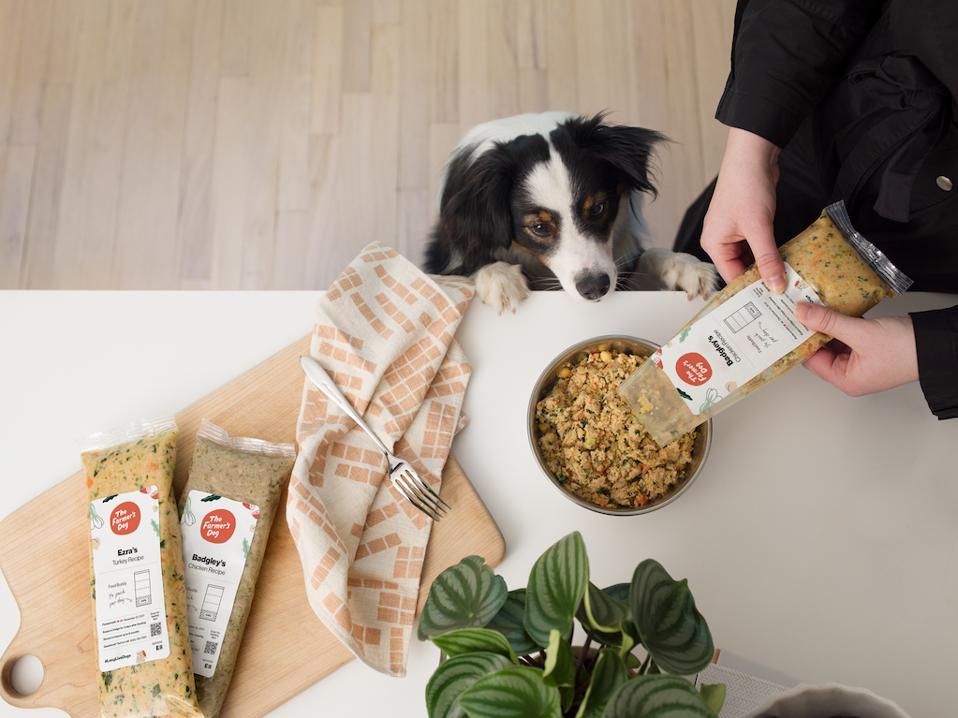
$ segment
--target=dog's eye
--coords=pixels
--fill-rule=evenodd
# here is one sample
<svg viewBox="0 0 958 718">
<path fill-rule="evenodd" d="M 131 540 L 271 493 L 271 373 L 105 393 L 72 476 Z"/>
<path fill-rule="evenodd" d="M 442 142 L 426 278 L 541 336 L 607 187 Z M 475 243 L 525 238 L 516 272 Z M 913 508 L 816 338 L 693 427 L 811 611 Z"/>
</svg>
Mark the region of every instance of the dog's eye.
<svg viewBox="0 0 958 718">
<path fill-rule="evenodd" d="M 591 206 L 589 210 L 589 217 L 596 218 L 602 216 L 605 212 L 607 206 L 605 202 L 600 202 Z"/>
<path fill-rule="evenodd" d="M 551 229 L 548 224 L 539 222 L 532 225 L 529 228 L 532 232 L 538 236 L 545 237 L 551 235 Z"/>
</svg>

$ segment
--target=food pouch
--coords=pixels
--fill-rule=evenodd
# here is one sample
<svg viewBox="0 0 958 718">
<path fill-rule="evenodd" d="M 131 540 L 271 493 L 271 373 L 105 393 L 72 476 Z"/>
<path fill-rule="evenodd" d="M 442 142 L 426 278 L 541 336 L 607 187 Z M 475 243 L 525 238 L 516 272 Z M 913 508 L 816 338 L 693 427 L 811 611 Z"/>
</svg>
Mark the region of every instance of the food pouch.
<svg viewBox="0 0 958 718">
<path fill-rule="evenodd" d="M 639 421 L 657 443 L 664 446 L 809 357 L 832 338 L 805 328 L 794 316 L 797 302 L 815 302 L 847 315 L 859 317 L 883 299 L 906 291 L 912 282 L 886 256 L 853 228 L 843 202 L 829 205 L 813 224 L 779 248 L 785 264 L 787 287 L 783 294 L 773 294 L 765 287 L 754 265 L 713 297 L 700 312 L 620 386 L 619 393 L 628 402 Z"/>
<path fill-rule="evenodd" d="M 199 705 L 207 718 L 216 718 L 220 713 L 232 676 L 252 602 L 255 587 L 280 497 L 295 460 L 295 447 L 291 444 L 276 444 L 257 439 L 231 437 L 221 428 L 204 419 L 198 432 L 188 480 L 180 497 L 182 534 L 189 616 L 189 636 Z"/>
<path fill-rule="evenodd" d="M 201 717 L 195 692 L 187 627 L 186 596 L 177 509 L 172 490 L 176 448 L 176 424 L 171 420 L 140 424 L 114 433 L 94 435 L 81 457 L 85 468 L 91 538 L 91 586 L 94 608 L 101 717 L 106 718 Z"/>
</svg>

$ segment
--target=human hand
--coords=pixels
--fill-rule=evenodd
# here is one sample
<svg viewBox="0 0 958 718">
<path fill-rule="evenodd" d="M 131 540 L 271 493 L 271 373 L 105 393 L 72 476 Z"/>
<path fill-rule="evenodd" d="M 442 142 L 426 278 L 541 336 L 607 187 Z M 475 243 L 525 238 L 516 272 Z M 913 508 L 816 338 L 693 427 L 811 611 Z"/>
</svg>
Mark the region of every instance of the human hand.
<svg viewBox="0 0 958 718">
<path fill-rule="evenodd" d="M 715 191 L 703 223 L 701 246 L 710 256 L 719 272 L 727 282 L 742 274 L 753 259 L 765 284 L 772 292 L 781 293 L 786 285 L 784 264 L 776 246 L 772 224 L 776 206 L 775 190 L 779 174 L 778 166 L 779 148 L 758 135 L 736 128 L 730 128 Z"/>
<path fill-rule="evenodd" d="M 869 319 L 849 317 L 816 304 L 802 302 L 796 306 L 796 318 L 810 329 L 821 332 L 839 341 L 825 346 L 805 361 L 805 366 L 823 379 L 850 396 L 856 397 L 885 390 L 916 380 L 918 376 L 917 351 L 911 317 L 884 317 Z"/>
</svg>

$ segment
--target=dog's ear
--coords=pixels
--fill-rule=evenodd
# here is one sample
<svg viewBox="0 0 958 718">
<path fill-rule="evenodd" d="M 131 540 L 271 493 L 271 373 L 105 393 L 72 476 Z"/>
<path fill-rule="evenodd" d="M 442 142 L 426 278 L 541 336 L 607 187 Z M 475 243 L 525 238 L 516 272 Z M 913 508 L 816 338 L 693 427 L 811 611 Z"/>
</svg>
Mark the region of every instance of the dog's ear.
<svg viewBox="0 0 958 718">
<path fill-rule="evenodd" d="M 511 194 L 516 172 L 515 162 L 508 146 L 495 145 L 473 161 L 471 157 L 472 147 L 454 157 L 448 169 L 440 209 L 440 220 L 447 234 L 455 235 L 457 246 L 482 247 L 491 251 L 498 247 L 508 247 L 512 240 Z"/>
<path fill-rule="evenodd" d="M 621 125 L 609 125 L 604 123 L 604 115 L 600 113 L 590 118 L 575 118 L 567 122 L 566 126 L 574 142 L 579 148 L 608 163 L 620 174 L 622 182 L 628 190 L 645 192 L 654 196 L 658 193 L 652 168 L 654 147 L 659 143 L 668 141 L 667 137 L 661 133 L 646 128 Z"/>
</svg>

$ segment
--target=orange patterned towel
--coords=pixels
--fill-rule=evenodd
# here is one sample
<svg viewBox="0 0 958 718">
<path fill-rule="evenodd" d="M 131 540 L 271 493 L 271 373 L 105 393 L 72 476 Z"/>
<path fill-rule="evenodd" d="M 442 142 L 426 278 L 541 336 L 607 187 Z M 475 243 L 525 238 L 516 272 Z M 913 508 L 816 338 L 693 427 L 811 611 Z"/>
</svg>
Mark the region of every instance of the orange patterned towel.
<svg viewBox="0 0 958 718">
<path fill-rule="evenodd" d="M 408 643 L 415 614 L 424 554 L 432 523 L 386 481 L 386 460 L 368 437 L 307 381 L 296 431 L 301 450 L 292 473 L 286 517 L 302 563 L 307 597 L 318 618 L 358 656 L 377 670 L 396 676 L 404 676 Z M 397 456 L 407 460 L 436 490 L 460 419 L 460 410 L 471 369 L 453 335 L 474 294 L 471 282 L 461 278 L 427 276 L 394 250 L 371 244 L 348 266 L 320 301 L 318 320 L 312 338 L 311 353 L 331 375 L 347 398 Z"/>
</svg>

